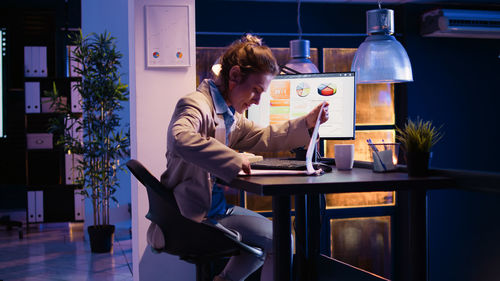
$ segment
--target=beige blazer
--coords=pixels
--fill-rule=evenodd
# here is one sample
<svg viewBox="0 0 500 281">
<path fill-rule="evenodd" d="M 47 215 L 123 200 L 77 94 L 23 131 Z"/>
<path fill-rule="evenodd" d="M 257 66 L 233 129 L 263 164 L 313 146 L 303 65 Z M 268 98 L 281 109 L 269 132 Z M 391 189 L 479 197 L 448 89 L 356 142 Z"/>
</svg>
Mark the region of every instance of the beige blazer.
<svg viewBox="0 0 500 281">
<path fill-rule="evenodd" d="M 224 127 L 224 120 L 222 115 L 217 115 L 210 92 L 208 80 L 204 80 L 196 91 L 180 99 L 177 104 L 168 128 L 167 143 L 167 168 L 161 177 L 161 181 L 167 188 L 172 189 L 182 214 L 186 217 L 195 221 L 200 222 L 204 219 L 211 206 L 212 188 L 213 184 L 210 175 L 211 174 L 227 182 L 235 178 L 241 169 L 242 160 L 237 151 L 259 152 L 274 151 L 281 151 L 305 145 L 309 142 L 310 137 L 304 117 L 288 121 L 282 124 L 274 125 L 263 128 L 259 127 L 251 121 L 236 112 L 234 126 L 229 136 L 229 142 L 227 146 L 215 138 L 216 130 Z"/>
</svg>

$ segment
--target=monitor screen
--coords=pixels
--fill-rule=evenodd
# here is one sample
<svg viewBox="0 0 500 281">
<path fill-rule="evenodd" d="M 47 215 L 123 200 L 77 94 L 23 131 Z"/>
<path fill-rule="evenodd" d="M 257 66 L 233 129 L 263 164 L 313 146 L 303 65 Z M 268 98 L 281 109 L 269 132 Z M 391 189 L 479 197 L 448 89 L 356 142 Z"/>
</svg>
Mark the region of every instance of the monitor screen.
<svg viewBox="0 0 500 281">
<path fill-rule="evenodd" d="M 276 76 L 272 81 L 267 92 L 262 94 L 259 105 L 252 105 L 248 110 L 248 118 L 261 126 L 266 126 L 270 124 L 275 124 L 305 115 L 323 101 L 328 101 L 329 105 L 329 120 L 320 126 L 319 133 L 320 137 L 326 139 L 354 139 L 355 127 L 355 76 L 354 72 L 344 72 L 342 73 L 302 74 L 296 75 L 284 75 Z"/>
<path fill-rule="evenodd" d="M 0 67 L 0 138 L 5 137 L 5 126 L 4 103 L 5 99 L 4 94 L 4 76 L 5 78 L 4 69 L 4 60 L 6 53 L 6 33 L 5 28 L 0 28 L 0 40 L 1 44 Z"/>
</svg>

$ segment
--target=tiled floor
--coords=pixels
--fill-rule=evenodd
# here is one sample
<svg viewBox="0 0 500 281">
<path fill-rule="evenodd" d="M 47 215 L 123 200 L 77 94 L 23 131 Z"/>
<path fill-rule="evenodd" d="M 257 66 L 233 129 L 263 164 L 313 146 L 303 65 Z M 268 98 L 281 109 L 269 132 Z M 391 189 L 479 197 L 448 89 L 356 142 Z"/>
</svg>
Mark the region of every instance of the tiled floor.
<svg viewBox="0 0 500 281">
<path fill-rule="evenodd" d="M 112 253 L 97 254 L 91 253 L 89 242 L 85 235 L 82 223 L 54 223 L 48 224 L 30 225 L 29 231 L 24 227 L 24 239 L 19 239 L 17 230 L 8 231 L 5 227 L 0 227 L 0 281 L 16 281 L 20 280 L 33 281 L 78 281 L 82 280 L 89 281 L 132 281 L 132 246 L 128 227 L 117 225 L 114 246 Z"/>
</svg>

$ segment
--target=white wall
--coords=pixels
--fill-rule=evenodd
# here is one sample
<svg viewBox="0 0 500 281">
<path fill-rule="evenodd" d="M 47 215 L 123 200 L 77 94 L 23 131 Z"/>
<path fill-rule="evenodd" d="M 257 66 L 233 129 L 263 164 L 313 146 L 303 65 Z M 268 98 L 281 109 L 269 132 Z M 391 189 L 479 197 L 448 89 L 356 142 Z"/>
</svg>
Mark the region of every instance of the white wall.
<svg viewBox="0 0 500 281">
<path fill-rule="evenodd" d="M 124 84 L 129 84 L 129 63 L 128 16 L 128 11 L 126 3 L 122 0 L 108 0 L 104 1 L 98 0 L 85 0 L 81 2 L 82 14 L 82 31 L 84 36 L 93 33 L 100 34 L 106 31 L 116 38 L 116 44 L 118 51 L 122 53 L 120 72 L 122 75 L 121 79 Z M 125 227 L 129 227 L 130 221 L 130 216 L 128 204 L 131 202 L 130 183 L 130 173 L 118 172 L 118 178 L 120 186 L 115 194 L 119 204 L 111 202 L 110 217 L 110 224 L 117 224 L 123 223 Z M 93 224 L 93 213 L 91 201 L 87 198 L 85 206 L 85 224 Z M 123 103 L 124 109 L 118 114 L 122 119 L 122 123 L 123 127 L 128 127 L 129 121 L 129 102 Z"/>
<path fill-rule="evenodd" d="M 143 163 L 150 171 L 154 175 L 159 178 L 166 166 L 165 154 L 166 150 L 166 131 L 175 105 L 178 99 L 189 92 L 194 91 L 196 86 L 195 47 L 195 19 L 194 14 L 195 0 L 128 0 L 129 18 L 130 80 L 131 99 L 130 104 L 130 115 L 132 148 L 132 157 Z M 176 68 L 146 69 L 145 60 L 145 29 L 144 6 L 149 4 L 165 5 L 186 4 L 190 5 L 190 52 L 192 65 L 190 67 Z M 132 198 L 133 272 L 134 280 L 170 280 L 174 281 L 195 280 L 195 269 L 193 265 L 180 261 L 178 257 L 165 254 L 152 254 L 146 242 L 146 233 L 149 223 L 144 217 L 148 209 L 146 190 L 132 179 Z"/>
<path fill-rule="evenodd" d="M 130 94 L 130 103 L 125 103 L 125 109 L 121 116 L 126 124 L 130 119 L 131 139 L 131 158 L 137 159 L 143 163 L 155 176 L 160 177 L 166 166 L 165 154 L 166 150 L 166 130 L 176 102 L 183 95 L 194 90 L 196 86 L 195 49 L 195 0 L 108 0 L 104 1 L 96 0 L 83 0 L 82 5 L 82 28 L 84 35 L 92 32 L 101 33 L 107 31 L 117 38 L 117 48 L 123 55 L 121 73 L 123 73 L 122 81 L 129 84 Z M 152 254 L 146 242 L 146 233 L 149 223 L 144 217 L 148 209 L 147 196 L 143 187 L 138 185 L 135 179 L 130 180 L 131 175 L 120 175 L 120 183 L 121 187 L 117 194 L 121 207 L 114 206 L 112 210 L 112 223 L 120 222 L 128 217 L 127 202 L 132 202 L 133 259 L 133 272 L 134 280 L 170 280 L 174 281 L 195 280 L 195 269 L 193 265 L 180 261 L 177 257 L 164 254 Z M 191 57 L 192 67 L 177 68 L 145 69 L 145 29 L 144 6 L 149 4 L 164 5 L 190 5 L 190 34 Z M 91 218 L 91 205 L 86 203 L 87 213 L 86 218 Z"/>
</svg>

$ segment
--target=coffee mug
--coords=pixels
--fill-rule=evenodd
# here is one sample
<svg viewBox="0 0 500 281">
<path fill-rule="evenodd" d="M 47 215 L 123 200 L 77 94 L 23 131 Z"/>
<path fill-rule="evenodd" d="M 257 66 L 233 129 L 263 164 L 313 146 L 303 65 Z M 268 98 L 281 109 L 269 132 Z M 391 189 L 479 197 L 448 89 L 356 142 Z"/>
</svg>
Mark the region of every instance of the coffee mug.
<svg viewBox="0 0 500 281">
<path fill-rule="evenodd" d="M 334 146 L 335 160 L 336 168 L 339 170 L 350 170 L 353 168 L 354 158 L 354 144 L 335 144 Z"/>
</svg>

